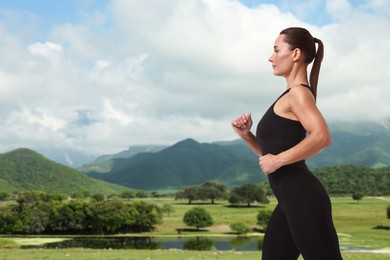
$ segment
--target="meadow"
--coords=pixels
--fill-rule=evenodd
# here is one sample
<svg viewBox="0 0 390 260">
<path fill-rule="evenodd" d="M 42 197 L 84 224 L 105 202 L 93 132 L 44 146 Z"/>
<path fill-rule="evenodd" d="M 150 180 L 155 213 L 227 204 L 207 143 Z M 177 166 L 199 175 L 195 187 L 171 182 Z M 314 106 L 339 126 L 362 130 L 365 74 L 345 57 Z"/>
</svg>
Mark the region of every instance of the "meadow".
<svg viewBox="0 0 390 260">
<path fill-rule="evenodd" d="M 332 197 L 334 223 L 336 227 L 342 247 L 344 259 L 390 259 L 390 222 L 386 214 L 386 209 L 390 202 L 390 197 L 365 197 L 359 203 L 348 197 Z M 169 199 L 148 199 L 148 202 L 154 203 L 160 206 L 169 203 L 173 205 L 175 211 L 164 215 L 164 222 L 156 227 L 155 232 L 136 234 L 140 236 L 150 236 L 173 237 L 178 236 L 177 229 L 185 229 L 179 236 L 235 236 L 228 227 L 231 223 L 242 222 L 253 228 L 257 227 L 256 222 L 257 213 L 264 208 L 273 209 L 277 202 L 272 198 L 270 204 L 264 205 L 257 204 L 252 207 L 230 207 L 226 201 L 217 201 L 214 205 L 206 203 L 194 203 L 189 206 L 185 200 L 176 201 Z M 71 249 L 20 249 L 14 244 L 0 250 L 0 259 L 122 259 L 231 259 L 260 259 L 261 251 L 245 252 L 223 251 L 197 251 L 175 250 L 108 250 L 75 248 Z M 182 221 L 183 215 L 193 206 L 203 206 L 212 216 L 214 220 L 214 225 L 197 232 L 186 227 Z M 6 239 L 14 241 L 18 244 L 33 243 L 39 243 L 39 238 L 31 237 L 23 241 L 17 238 L 7 237 Z M 261 232 L 250 232 L 247 236 L 263 236 Z M 0 247 L 2 244 L 2 239 L 0 239 Z M 132 236 L 135 234 L 127 234 Z"/>
</svg>

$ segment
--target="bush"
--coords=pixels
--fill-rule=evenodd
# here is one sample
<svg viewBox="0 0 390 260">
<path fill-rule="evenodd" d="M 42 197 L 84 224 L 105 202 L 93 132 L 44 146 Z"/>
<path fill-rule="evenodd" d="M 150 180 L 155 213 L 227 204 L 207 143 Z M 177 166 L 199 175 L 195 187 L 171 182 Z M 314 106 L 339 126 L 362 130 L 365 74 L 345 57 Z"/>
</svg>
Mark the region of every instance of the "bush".
<svg viewBox="0 0 390 260">
<path fill-rule="evenodd" d="M 265 231 L 269 223 L 270 217 L 271 219 L 272 211 L 270 210 L 260 210 L 257 216 L 257 224 L 261 226 Z"/>
<path fill-rule="evenodd" d="M 390 219 L 390 204 L 387 208 L 387 218 Z"/>
<path fill-rule="evenodd" d="M 250 229 L 245 223 L 239 222 L 234 222 L 236 223 L 232 223 L 230 226 L 231 229 L 238 234 L 244 234 L 248 233 Z"/>
<path fill-rule="evenodd" d="M 100 202 L 105 200 L 105 198 L 104 194 L 100 193 L 96 193 L 96 194 L 91 195 L 91 199 L 97 201 L 95 202 Z"/>
<path fill-rule="evenodd" d="M 4 201 L 8 199 L 9 199 L 10 195 L 9 193 L 5 192 L 1 191 L 3 192 L 0 192 L 0 201 Z"/>
</svg>

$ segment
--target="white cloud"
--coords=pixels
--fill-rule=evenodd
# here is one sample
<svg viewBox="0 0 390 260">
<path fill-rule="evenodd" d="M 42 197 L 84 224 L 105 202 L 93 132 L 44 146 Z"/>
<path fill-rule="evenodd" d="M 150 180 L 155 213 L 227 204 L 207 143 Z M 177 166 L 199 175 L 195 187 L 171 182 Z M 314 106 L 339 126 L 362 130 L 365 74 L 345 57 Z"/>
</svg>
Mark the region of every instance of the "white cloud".
<svg viewBox="0 0 390 260">
<path fill-rule="evenodd" d="M 28 125 L 34 126 L 35 125 L 39 127 L 46 128 L 50 130 L 55 132 L 60 130 L 63 129 L 66 124 L 66 123 L 63 119 L 59 118 L 56 117 L 43 111 L 35 111 L 35 112 L 28 110 L 30 109 L 25 109 L 25 110 L 14 112 L 11 116 L 12 119 L 18 123 L 22 121 L 26 123 L 28 127 Z"/>
<path fill-rule="evenodd" d="M 256 122 L 273 101 L 284 89 L 285 79 L 274 77 L 268 59 L 271 54 L 274 40 L 283 27 L 304 26 L 325 43 L 325 57 L 319 84 L 319 106 L 328 120 L 346 120 L 359 119 L 361 115 L 378 121 L 389 116 L 390 106 L 387 101 L 390 72 L 388 67 L 390 38 L 386 33 L 390 25 L 388 1 L 368 1 L 360 5 L 352 5 L 347 1 L 327 1 L 327 12 L 335 17 L 335 22 L 321 26 L 309 24 L 285 9 L 293 7 L 260 4 L 251 9 L 234 0 L 164 0 L 158 1 L 112 0 L 107 10 L 100 10 L 82 14 L 83 20 L 79 23 L 54 24 L 46 38 L 31 42 L 3 26 L 0 19 L 0 52 L 2 59 L 0 66 L 0 121 L 4 127 L 0 131 L 0 149 L 5 150 L 19 146 L 44 146 L 71 147 L 81 151 L 98 154 L 116 152 L 134 144 L 158 143 L 169 144 L 188 137 L 204 142 L 237 138 L 230 127 L 230 121 L 239 114 L 251 112 Z M 309 7 L 321 6 L 318 1 Z M 305 1 L 293 1 L 301 6 Z"/>
<path fill-rule="evenodd" d="M 133 116 L 129 115 L 128 115 L 124 112 L 119 110 L 112 105 L 112 101 L 111 103 L 110 100 L 106 99 L 104 102 L 104 117 L 107 119 L 112 119 L 117 121 L 121 124 L 119 125 L 125 126 L 135 121 L 135 119 Z"/>
<path fill-rule="evenodd" d="M 348 16 L 352 9 L 352 7 L 348 0 L 327 0 L 326 3 L 327 12 L 333 16 L 334 17 L 340 19 L 342 19 Z"/>
<path fill-rule="evenodd" d="M 61 45 L 55 43 L 49 42 L 45 42 L 44 44 L 40 43 L 36 43 L 32 44 L 28 47 L 29 52 L 33 55 L 43 56 L 44 57 L 48 58 L 53 53 L 58 53 L 62 52 L 63 49 Z"/>
</svg>

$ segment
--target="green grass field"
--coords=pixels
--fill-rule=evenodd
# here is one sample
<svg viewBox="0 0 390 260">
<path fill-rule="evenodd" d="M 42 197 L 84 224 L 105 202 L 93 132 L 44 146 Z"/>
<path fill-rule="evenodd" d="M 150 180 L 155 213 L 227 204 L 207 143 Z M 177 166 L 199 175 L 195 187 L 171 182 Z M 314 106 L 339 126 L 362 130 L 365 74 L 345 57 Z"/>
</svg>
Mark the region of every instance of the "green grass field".
<svg viewBox="0 0 390 260">
<path fill-rule="evenodd" d="M 332 198 L 334 222 L 339 235 L 340 243 L 344 246 L 362 247 L 371 249 L 390 250 L 390 229 L 376 229 L 377 226 L 390 227 L 390 221 L 386 215 L 386 209 L 390 202 L 390 198 L 370 198 L 366 197 L 358 203 L 347 196 L 340 198 Z M 5 248 L 0 250 L 0 259 L 150 259 L 236 259 L 260 259 L 261 252 L 206 251 L 162 250 L 111 250 L 89 249 L 15 249 L 13 241 L 20 242 L 21 240 L 10 238 L 0 240 L 0 247 Z M 189 205 L 184 201 L 174 201 L 170 199 L 147 200 L 160 206 L 166 203 L 171 203 L 174 207 L 175 211 L 168 216 L 164 215 L 164 223 L 158 226 L 154 233 L 137 234 L 147 236 L 177 236 L 176 228 L 186 228 L 182 221 L 183 216 L 191 207 L 198 206 L 206 208 L 212 216 L 215 224 L 206 231 L 198 232 L 183 232 L 181 236 L 225 236 L 232 235 L 228 227 L 232 223 L 238 221 L 246 223 L 249 227 L 256 227 L 256 216 L 259 210 L 263 208 L 273 209 L 277 203 L 273 198 L 269 205 L 256 205 L 250 208 L 237 208 L 229 207 L 225 201 L 218 201 L 215 205 L 207 204 L 199 204 Z M 343 252 L 344 259 L 364 259 L 371 260 L 390 259 L 390 253 L 373 253 Z M 252 233 L 249 235 L 261 236 L 261 233 Z M 34 242 L 39 243 L 38 237 Z"/>
<path fill-rule="evenodd" d="M 390 221 L 386 215 L 386 209 L 390 202 L 390 198 L 374 198 L 366 197 L 358 203 L 351 198 L 347 197 L 336 197 L 332 199 L 334 225 L 339 235 L 340 243 L 346 245 L 351 245 L 359 247 L 366 247 L 376 249 L 381 249 L 386 248 L 390 250 L 390 230 L 380 229 L 375 229 L 376 226 L 384 226 L 390 227 Z M 259 210 L 263 208 L 273 209 L 276 205 L 275 199 L 271 199 L 271 203 L 267 205 L 256 205 L 250 208 L 230 208 L 226 202 L 221 201 L 214 205 L 209 204 L 201 205 L 189 205 L 184 201 L 175 202 L 175 201 L 158 200 L 153 202 L 161 206 L 165 203 L 173 203 L 176 212 L 164 217 L 164 223 L 157 227 L 157 234 L 166 235 L 176 235 L 176 229 L 185 227 L 182 221 L 183 216 L 187 210 L 194 206 L 201 206 L 207 209 L 214 218 L 214 225 L 208 233 L 200 233 L 208 235 L 213 232 L 213 235 L 226 234 L 227 226 L 232 223 L 238 221 L 246 223 L 249 227 L 256 227 L 256 216 Z"/>
</svg>

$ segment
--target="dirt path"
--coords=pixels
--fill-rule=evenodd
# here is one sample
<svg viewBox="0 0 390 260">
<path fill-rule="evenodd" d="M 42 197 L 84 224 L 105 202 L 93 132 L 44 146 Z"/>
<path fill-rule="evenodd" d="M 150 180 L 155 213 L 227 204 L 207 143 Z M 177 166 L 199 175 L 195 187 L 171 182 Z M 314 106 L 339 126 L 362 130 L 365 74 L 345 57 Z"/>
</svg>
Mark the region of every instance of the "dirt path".
<svg viewBox="0 0 390 260">
<path fill-rule="evenodd" d="M 372 197 L 380 200 L 390 201 L 390 198 L 382 197 Z"/>
</svg>

